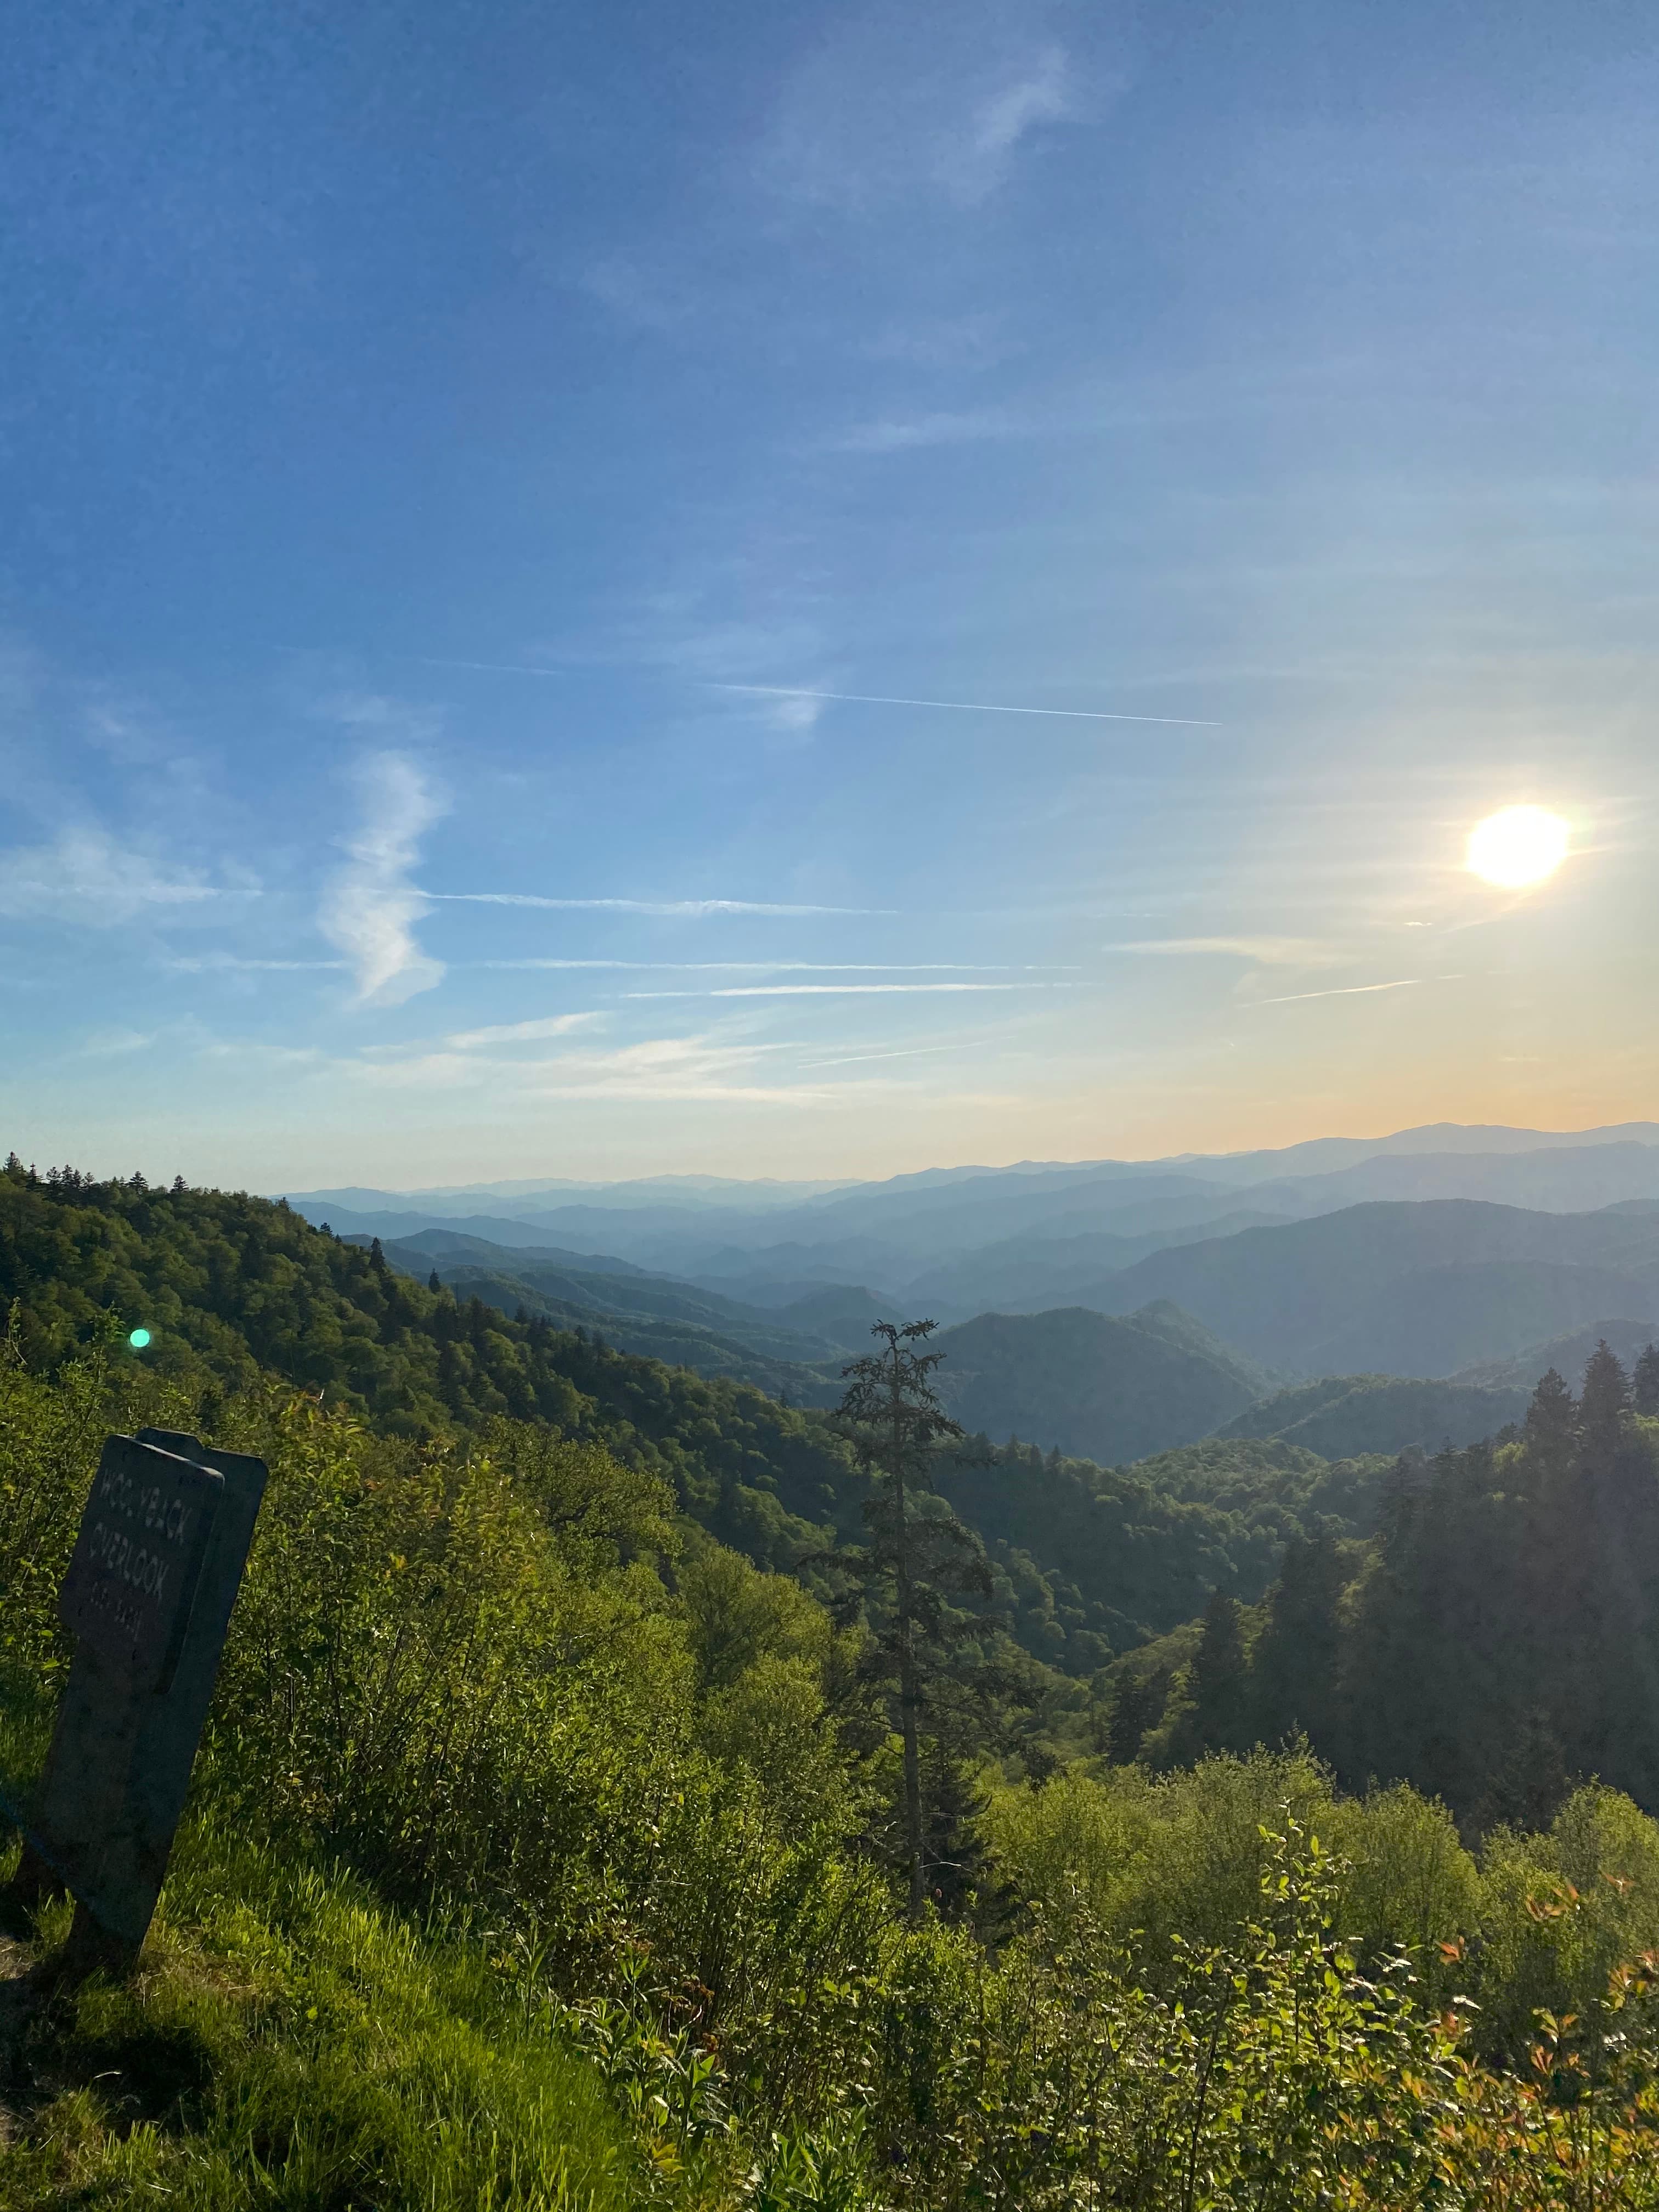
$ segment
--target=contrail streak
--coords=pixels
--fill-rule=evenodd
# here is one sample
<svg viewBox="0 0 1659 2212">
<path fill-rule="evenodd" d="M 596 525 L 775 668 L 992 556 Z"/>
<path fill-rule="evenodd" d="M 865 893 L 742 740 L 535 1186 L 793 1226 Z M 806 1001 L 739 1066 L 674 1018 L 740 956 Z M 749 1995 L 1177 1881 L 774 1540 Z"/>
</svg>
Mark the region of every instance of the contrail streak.
<svg viewBox="0 0 1659 2212">
<path fill-rule="evenodd" d="M 912 708 L 1154 725 L 1158 726 L 1224 727 L 1219 721 L 1196 718 L 1167 717 L 1089 710 L 1045 708 L 1039 707 L 842 693 L 796 687 L 693 679 L 698 687 L 758 696 L 804 698 L 832 702 L 885 704 Z M 419 656 L 420 665 L 546 678 L 562 678 L 574 672 L 564 669 Z"/>
<path fill-rule="evenodd" d="M 519 970 L 633 970 L 647 972 L 857 973 L 904 973 L 942 971 L 969 973 L 1046 973 L 1074 967 L 1079 963 L 838 963 L 772 960 L 691 962 L 635 960 L 603 957 L 526 957 L 451 963 L 451 966 Z"/>
<path fill-rule="evenodd" d="M 927 708 L 1158 725 L 1165 726 L 1223 727 L 1218 721 L 1190 718 L 1164 717 L 1086 710 L 1055 709 L 1029 706 L 943 701 L 873 695 L 853 695 L 793 687 L 746 684 L 709 682 L 704 687 L 734 692 L 853 703 L 872 703 Z"/>
<path fill-rule="evenodd" d="M 1265 998 L 1248 1002 L 1253 1005 L 1291 1003 L 1336 995 L 1355 995 L 1388 991 L 1418 985 L 1423 979 L 1400 979 L 1395 981 L 1364 986 L 1344 987 L 1308 993 Z"/>
<path fill-rule="evenodd" d="M 729 999 L 768 996 L 811 995 L 868 995 L 1064 989 L 1077 987 L 1065 982 L 926 983 L 824 985 L 821 984 L 792 984 L 730 987 L 700 990 L 630 991 L 623 995 L 633 1000 L 696 998 Z"/>
<path fill-rule="evenodd" d="M 556 897 L 514 892 L 445 893 L 422 890 L 418 894 L 422 899 L 447 902 L 468 902 L 542 909 L 611 911 L 661 916 L 705 916 L 726 914 L 744 914 L 769 916 L 815 915 L 876 915 L 890 914 L 895 910 L 753 902 L 718 898 L 663 901 L 653 901 L 623 897 Z"/>
<path fill-rule="evenodd" d="M 470 659 L 410 655 L 411 659 L 422 665 L 468 670 L 483 672 L 514 673 L 545 678 L 562 677 L 574 672 L 564 669 L 525 665 L 486 663 Z"/>
</svg>

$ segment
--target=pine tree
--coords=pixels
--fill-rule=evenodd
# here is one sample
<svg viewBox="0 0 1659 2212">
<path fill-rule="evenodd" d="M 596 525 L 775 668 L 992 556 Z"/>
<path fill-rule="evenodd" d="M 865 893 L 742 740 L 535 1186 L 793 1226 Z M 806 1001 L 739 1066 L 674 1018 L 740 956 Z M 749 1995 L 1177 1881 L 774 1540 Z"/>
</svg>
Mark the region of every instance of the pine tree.
<svg viewBox="0 0 1659 2212">
<path fill-rule="evenodd" d="M 1109 1763 L 1121 1765 L 1133 1763 L 1139 1756 L 1144 1738 L 1161 1718 L 1165 1692 L 1150 1674 L 1125 1671 L 1117 1675 L 1105 1750 Z"/>
<path fill-rule="evenodd" d="M 439 1292 L 442 1287 L 441 1278 L 434 1266 L 429 1273 L 428 1283 L 428 1291 L 434 1293 Z"/>
<path fill-rule="evenodd" d="M 1632 1401 L 1630 1386 L 1624 1367 L 1603 1339 L 1587 1363 L 1579 1411 L 1580 1433 L 1587 1465 L 1601 1468 L 1611 1463 L 1619 1444 Z"/>
<path fill-rule="evenodd" d="M 1552 1366 L 1538 1381 L 1525 1417 L 1524 1433 L 1527 1443 L 1553 1456 L 1571 1450 L 1577 1435 L 1577 1410 L 1571 1393 L 1559 1372 Z"/>
<path fill-rule="evenodd" d="M 1378 1524 L 1385 1551 L 1395 1554 L 1401 1553 L 1409 1540 L 1427 1489 L 1427 1462 L 1420 1448 L 1412 1447 L 1402 1452 L 1382 1480 L 1379 1491 Z"/>
<path fill-rule="evenodd" d="M 380 1240 L 377 1235 L 372 1238 L 369 1251 L 369 1265 L 375 1273 L 383 1276 L 387 1273 L 387 1266 Z"/>
<path fill-rule="evenodd" d="M 1340 1758 L 1339 1680 L 1342 1644 L 1340 1604 L 1346 1579 L 1341 1553 L 1328 1527 L 1309 1538 L 1293 1537 L 1285 1547 L 1279 1579 L 1267 1596 L 1267 1620 L 1260 1637 L 1255 1664 L 1261 1733 L 1269 1741 L 1304 1731 L 1325 1757 Z"/>
<path fill-rule="evenodd" d="M 925 1901 L 930 1842 L 936 1856 L 939 1838 L 929 1835 L 922 1786 L 922 1729 L 933 1695 L 950 1671 L 951 1648 L 966 1639 L 962 1624 L 949 1618 L 946 1595 L 989 1596 L 989 1570 L 975 1539 L 933 1498 L 933 1468 L 942 1443 L 962 1440 L 965 1433 L 945 1412 L 929 1378 L 944 1355 L 920 1349 L 936 1324 L 925 1320 L 903 1326 L 878 1322 L 871 1331 L 885 1346 L 842 1370 L 848 1386 L 835 1416 L 875 1486 L 865 1510 L 872 1540 L 860 1551 L 838 1553 L 837 1559 L 886 1602 L 872 1636 L 872 1671 L 894 1688 L 902 1753 L 904 1846 L 910 1915 L 918 1917 Z"/>
<path fill-rule="evenodd" d="M 1636 1413 L 1648 1418 L 1659 1417 L 1659 1345 L 1650 1344 L 1637 1360 L 1632 1377 L 1632 1407 Z"/>
<path fill-rule="evenodd" d="M 1199 1645 L 1191 1667 L 1188 1687 L 1194 1704 L 1182 1733 L 1190 1739 L 1194 1752 L 1243 1749 L 1247 1724 L 1248 1662 L 1243 1632 L 1243 1609 L 1236 1599 L 1218 1589 L 1212 1592 L 1205 1613 Z"/>
</svg>

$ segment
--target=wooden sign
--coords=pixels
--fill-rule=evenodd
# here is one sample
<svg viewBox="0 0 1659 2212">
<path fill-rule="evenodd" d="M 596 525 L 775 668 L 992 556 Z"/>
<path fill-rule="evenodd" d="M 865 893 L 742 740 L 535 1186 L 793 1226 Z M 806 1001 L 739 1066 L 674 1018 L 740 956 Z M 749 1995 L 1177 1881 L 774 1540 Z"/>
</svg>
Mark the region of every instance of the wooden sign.
<svg viewBox="0 0 1659 2212">
<path fill-rule="evenodd" d="M 76 1652 L 59 1704 L 52 1745 L 27 1817 L 25 1863 L 15 1887 L 25 1902 L 64 1887 L 77 1899 L 76 1931 L 83 1954 L 101 1966 L 136 1958 L 157 1903 L 267 1477 L 260 1460 L 210 1449 L 185 1434 L 149 1429 L 107 1440 L 59 1597 L 61 1619 L 76 1637 Z"/>
<path fill-rule="evenodd" d="M 107 1439 L 59 1597 L 59 1617 L 77 1638 L 77 1648 L 94 1650 L 106 1664 L 138 1688 L 164 1692 L 171 1681 L 194 1604 L 202 1562 L 225 1487 L 223 1476 L 164 1449 L 125 1436 Z"/>
</svg>

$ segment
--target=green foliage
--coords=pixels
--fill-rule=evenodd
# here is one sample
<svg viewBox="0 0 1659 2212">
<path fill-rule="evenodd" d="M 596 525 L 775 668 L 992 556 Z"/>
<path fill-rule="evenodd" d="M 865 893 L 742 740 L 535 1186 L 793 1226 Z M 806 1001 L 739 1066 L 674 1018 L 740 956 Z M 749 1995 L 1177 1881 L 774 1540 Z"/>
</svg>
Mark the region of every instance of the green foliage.
<svg viewBox="0 0 1659 2212">
<path fill-rule="evenodd" d="M 1306 1753 L 1212 1759 L 1177 1774 L 1061 1768 L 1041 1788 L 983 1776 L 986 1883 L 1004 1899 L 994 1942 L 928 1908 L 912 1923 L 866 1836 L 883 1756 L 856 1691 L 858 1643 L 797 1586 L 683 1528 L 665 1485 L 586 1443 L 501 1421 L 462 1443 L 375 1437 L 359 1419 L 267 1384 L 229 1401 L 219 1441 L 264 1453 L 272 1476 L 157 1935 L 131 1986 L 91 1985 L 33 2014 L 13 2073 L 17 2141 L 0 2155 L 0 2206 L 117 2203 L 162 2193 L 194 2207 L 679 2205 L 925 2212 L 1118 2203 L 1149 2209 L 1567 2203 L 1659 2201 L 1652 2087 L 1658 2049 L 1645 1978 L 1605 1972 L 1659 1936 L 1659 1831 L 1609 1792 L 1575 1802 L 1546 1837 L 1496 1837 L 1477 1875 L 1440 1808 L 1402 1789 L 1345 1802 Z M 48 1705 L 58 1644 L 50 1599 L 106 1425 L 174 1419 L 184 1386 L 95 1356 L 48 1378 L 0 1368 L 8 1712 Z M 1418 2002 L 1462 1986 L 1481 2005 L 1487 2048 L 1508 2057 L 1534 1996 L 1559 2000 L 1529 2085 L 1474 2061 L 1461 2022 Z M 1561 1889 L 1611 1874 L 1595 1930 L 1550 1918 Z M 33 1939 L 48 1951 L 64 1930 L 58 1911 Z"/>
<path fill-rule="evenodd" d="M 1522 1416 L 1527 1394 L 1524 1386 L 1492 1387 L 1380 1375 L 1330 1376 L 1285 1389 L 1251 1405 L 1218 1431 L 1225 1437 L 1278 1438 L 1333 1460 L 1364 1454 L 1395 1454 L 1414 1445 L 1431 1449 L 1446 1442 L 1462 1445 L 1492 1434 Z"/>
<path fill-rule="evenodd" d="M 1242 1409 L 1267 1385 L 1262 1371 L 1171 1306 L 1119 1318 L 1076 1305 L 1032 1315 L 983 1314 L 943 1334 L 940 1344 L 949 1361 L 940 1383 L 946 1403 L 965 1425 L 1003 1437 L 1012 1431 L 1104 1463 L 1127 1460 L 1203 1437 Z"/>
<path fill-rule="evenodd" d="M 1133 1467 L 1106 1468 L 1014 1443 L 997 1448 L 981 1436 L 960 1459 L 940 1468 L 939 1486 L 962 1518 L 980 1534 L 1006 1583 L 998 1594 L 1018 1623 L 1020 1640 L 1035 1655 L 1072 1673 L 1087 1674 L 1148 1638 L 1166 1632 L 1201 1611 L 1212 1588 L 1253 1603 L 1269 1587 L 1286 1542 L 1334 1516 L 1345 1533 L 1366 1534 L 1374 1526 L 1383 1459 L 1331 1464 L 1297 1447 L 1272 1442 L 1209 1440 L 1158 1455 Z"/>
<path fill-rule="evenodd" d="M 1605 1346 L 1592 1360 L 1582 1402 L 1552 1370 L 1541 1379 L 1521 1429 L 1506 1440 L 1443 1452 L 1431 1462 L 1405 1454 L 1371 1492 L 1377 1536 L 1363 1545 L 1339 1534 L 1339 1521 L 1307 1515 L 1311 1532 L 1290 1537 L 1265 1602 L 1240 1619 L 1224 1668 L 1212 1637 L 1159 1639 L 1109 1672 L 1118 1716 L 1134 1709 L 1134 1743 L 1113 1735 L 1114 1749 L 1167 1765 L 1206 1748 L 1278 1743 L 1302 1733 L 1351 1788 L 1376 1777 L 1409 1782 L 1443 1800 L 1472 1833 L 1498 1825 L 1543 1829 L 1577 1782 L 1595 1775 L 1647 1807 L 1659 1804 L 1659 1424 L 1633 1412 L 1623 1369 Z M 1152 1687 L 1163 1692 L 1156 1716 L 1143 1710 Z"/>
<path fill-rule="evenodd" d="M 605 1446 L 613 1460 L 667 1480 L 679 1511 L 766 1567 L 788 1567 L 862 1531 L 868 1480 L 822 1413 L 785 1406 L 741 1382 L 614 1351 L 584 1327 L 556 1328 L 518 1309 L 517 1291 L 501 1291 L 501 1308 L 376 1263 L 373 1249 L 336 1240 L 283 1206 L 240 1194 L 97 1182 L 65 1169 L 38 1179 L 15 1164 L 0 1171 L 0 1303 L 10 1301 L 15 1353 L 33 1371 L 52 1371 L 102 1341 L 112 1369 L 157 1374 L 178 1385 L 179 1426 L 215 1426 L 226 1401 L 275 1372 L 329 1407 L 355 1412 L 380 1432 L 426 1443 L 457 1443 L 506 1418 Z M 988 1445 L 940 1472 L 942 1490 L 990 1553 L 997 1603 L 1016 1639 L 1040 1663 L 1085 1681 L 1117 1654 L 1200 1612 L 1212 1587 L 1254 1602 L 1271 1583 L 1284 1543 L 1330 1514 L 1356 1534 L 1370 1528 L 1377 1462 L 1333 1466 L 1287 1445 L 1198 1443 L 1127 1470 Z M 1149 1309 L 1136 1325 L 1149 1357 L 1212 1356 L 1217 1349 L 1188 1317 Z M 142 1320 L 155 1334 L 142 1356 L 125 1347 L 126 1330 Z M 1066 1693 L 1050 1683 L 1036 1692 L 1054 1710 Z M 615 1297 L 630 1296 L 631 1278 L 605 1278 Z"/>
</svg>

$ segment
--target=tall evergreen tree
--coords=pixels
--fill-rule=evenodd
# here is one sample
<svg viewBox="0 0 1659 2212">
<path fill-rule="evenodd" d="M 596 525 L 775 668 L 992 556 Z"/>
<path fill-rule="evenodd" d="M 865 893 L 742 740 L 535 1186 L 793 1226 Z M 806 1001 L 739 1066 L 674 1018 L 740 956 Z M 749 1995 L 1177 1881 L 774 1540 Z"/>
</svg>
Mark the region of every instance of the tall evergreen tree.
<svg viewBox="0 0 1659 2212">
<path fill-rule="evenodd" d="M 1598 1468 L 1610 1464 L 1620 1442 L 1626 1414 L 1631 1411 L 1631 1389 L 1624 1367 L 1603 1339 L 1587 1363 L 1579 1410 L 1580 1435 L 1588 1462 Z"/>
<path fill-rule="evenodd" d="M 1638 1413 L 1649 1418 L 1659 1417 L 1659 1345 L 1649 1344 L 1635 1364 L 1632 1381 L 1632 1409 Z"/>
<path fill-rule="evenodd" d="M 1139 1757 L 1145 1737 L 1162 1716 L 1167 1686 L 1147 1672 L 1124 1668 L 1117 1672 L 1105 1744 L 1105 1755 L 1112 1765 L 1130 1765 Z"/>
<path fill-rule="evenodd" d="M 1577 1436 L 1577 1409 L 1571 1390 L 1559 1371 L 1551 1366 L 1538 1381 L 1526 1413 L 1523 1434 L 1529 1447 L 1552 1454 L 1570 1452 Z"/>
<path fill-rule="evenodd" d="M 1339 1695 L 1343 1639 L 1340 1609 L 1346 1571 L 1339 1544 L 1323 1528 L 1310 1539 L 1291 1538 L 1283 1556 L 1279 1579 L 1267 1595 L 1267 1618 L 1258 1641 L 1256 1671 L 1260 1729 L 1267 1741 L 1304 1732 L 1332 1757 L 1339 1755 L 1341 1736 Z"/>
<path fill-rule="evenodd" d="M 902 1829 L 910 1914 L 919 1916 L 927 1893 L 930 1839 L 922 1778 L 922 1736 L 925 1720 L 950 1667 L 951 1650 L 973 1633 L 974 1623 L 952 1620 L 948 1596 L 990 1595 L 989 1570 L 976 1540 L 933 1494 L 935 1468 L 941 1445 L 963 1439 L 965 1431 L 946 1413 L 930 1378 L 945 1355 L 922 1349 L 936 1324 L 923 1320 L 903 1326 L 878 1322 L 871 1331 L 884 1347 L 842 1370 L 848 1386 L 836 1413 L 837 1424 L 853 1444 L 874 1489 L 865 1510 L 871 1540 L 860 1552 L 838 1556 L 878 1599 L 872 1632 L 873 1670 L 895 1692 L 903 1771 Z"/>
<path fill-rule="evenodd" d="M 1248 1662 L 1243 1629 L 1243 1609 L 1237 1600 L 1218 1589 L 1211 1595 L 1188 1681 L 1192 1709 L 1183 1718 L 1182 1752 L 1187 1754 L 1245 1748 L 1249 1730 Z"/>
</svg>

